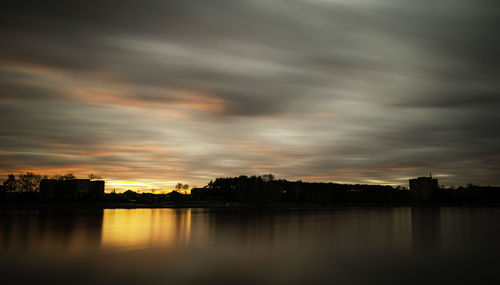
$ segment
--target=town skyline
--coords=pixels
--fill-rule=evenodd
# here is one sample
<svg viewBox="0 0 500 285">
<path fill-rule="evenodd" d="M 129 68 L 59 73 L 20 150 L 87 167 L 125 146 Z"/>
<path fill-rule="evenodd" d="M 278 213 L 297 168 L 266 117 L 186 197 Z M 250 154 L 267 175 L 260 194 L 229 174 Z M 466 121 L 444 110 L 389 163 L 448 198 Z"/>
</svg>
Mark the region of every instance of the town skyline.
<svg viewBox="0 0 500 285">
<path fill-rule="evenodd" d="M 500 284 L 497 262 L 500 251 L 500 64 L 500 1 L 484 0 L 114 0 L 6 0 L 0 11 L 0 260 L 1 284 L 151 284 L 258 284 L 263 285 L 342 284 Z"/>
<path fill-rule="evenodd" d="M 21 179 L 23 176 L 29 185 L 33 184 L 33 187 L 43 179 L 56 180 L 67 180 L 72 179 L 96 181 L 98 180 L 106 182 L 106 187 L 103 188 L 106 193 L 122 193 L 129 190 L 141 193 L 166 194 L 172 191 L 178 191 L 184 193 L 189 193 L 194 188 L 200 188 L 205 187 L 217 179 L 230 178 L 230 176 L 213 177 L 204 184 L 189 184 L 182 181 L 178 181 L 173 184 L 165 183 L 156 188 L 148 185 L 130 181 L 118 183 L 112 180 L 93 173 L 82 175 L 76 175 L 70 172 L 64 173 L 58 173 L 53 175 L 41 174 L 30 171 L 22 173 L 12 173 L 8 174 L 7 178 L 2 181 L 5 186 L 9 179 Z M 365 182 L 354 182 L 335 180 L 314 180 L 288 179 L 276 176 L 270 172 L 265 174 L 257 174 L 251 175 L 241 174 L 233 177 L 271 177 L 270 180 L 295 181 L 300 181 L 306 183 L 330 183 L 352 185 L 373 185 L 388 186 L 395 187 L 399 189 L 409 189 L 410 184 L 407 182 L 418 177 L 427 177 L 439 179 L 442 177 L 431 174 L 408 177 L 404 183 L 393 184 L 370 180 Z M 446 184 L 440 181 L 439 186 L 450 189 L 454 189 L 457 187 L 469 185 L 496 186 L 494 185 L 481 183 L 477 181 L 470 181 L 465 184 Z M 34 189 L 26 191 L 36 191 Z"/>
</svg>

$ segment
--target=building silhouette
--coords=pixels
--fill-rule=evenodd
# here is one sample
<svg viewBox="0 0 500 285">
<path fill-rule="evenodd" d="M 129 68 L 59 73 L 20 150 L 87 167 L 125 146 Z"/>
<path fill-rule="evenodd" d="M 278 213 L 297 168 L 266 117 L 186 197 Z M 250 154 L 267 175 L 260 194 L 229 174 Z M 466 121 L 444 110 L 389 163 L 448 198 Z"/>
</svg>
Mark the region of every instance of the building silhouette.
<svg viewBox="0 0 500 285">
<path fill-rule="evenodd" d="M 98 201 L 103 199 L 105 182 L 102 180 L 93 181 L 89 179 L 71 179 L 67 180 L 49 179 L 43 179 L 40 184 L 40 192 L 42 200 L 49 201 L 66 201 L 81 200 Z"/>
<path fill-rule="evenodd" d="M 438 180 L 433 178 L 431 174 L 429 177 L 420 177 L 413 179 L 409 180 L 410 191 L 414 196 L 416 201 L 421 202 L 429 202 L 435 200 L 438 194 L 439 187 L 438 186 Z"/>
</svg>

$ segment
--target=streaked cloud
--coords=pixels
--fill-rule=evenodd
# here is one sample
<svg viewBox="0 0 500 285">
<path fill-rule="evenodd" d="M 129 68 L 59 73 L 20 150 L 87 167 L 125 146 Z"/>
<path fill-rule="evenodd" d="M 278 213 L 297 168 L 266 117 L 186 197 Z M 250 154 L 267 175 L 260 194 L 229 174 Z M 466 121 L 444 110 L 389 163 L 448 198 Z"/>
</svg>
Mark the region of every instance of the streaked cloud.
<svg viewBox="0 0 500 285">
<path fill-rule="evenodd" d="M 492 1 L 402 1 L 398 0 L 358 1 L 329 0 L 247 1 L 157 1 L 42 1 L 8 2 L 0 13 L 0 174 L 30 170 L 45 173 L 72 171 L 80 175 L 95 172 L 109 179 L 111 185 L 124 181 L 158 189 L 182 181 L 195 185 L 205 185 L 212 177 L 273 172 L 278 177 L 305 180 L 405 184 L 404 178 L 434 172 L 446 184 L 480 183 L 497 185 L 500 166 L 500 132 L 498 127 L 500 100 L 500 37 L 496 29 L 500 24 L 500 5 Z"/>
</svg>

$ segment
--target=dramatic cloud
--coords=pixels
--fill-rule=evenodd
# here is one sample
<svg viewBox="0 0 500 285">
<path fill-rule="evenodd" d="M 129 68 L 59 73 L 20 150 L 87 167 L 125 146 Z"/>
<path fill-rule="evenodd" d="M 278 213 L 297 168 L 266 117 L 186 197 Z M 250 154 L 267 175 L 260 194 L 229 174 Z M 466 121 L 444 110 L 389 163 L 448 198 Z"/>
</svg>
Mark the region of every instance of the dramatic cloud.
<svg viewBox="0 0 500 285">
<path fill-rule="evenodd" d="M 407 178 L 432 172 L 444 184 L 464 184 L 469 182 L 498 185 L 500 169 L 500 70 L 500 4 L 494 1 L 452 0 L 427 1 L 375 0 L 271 0 L 95 1 L 50 1 L 7 1 L 0 12 L 0 174 L 27 171 L 50 174 L 71 171 L 81 176 L 93 171 L 108 179 L 109 188 L 167 188 L 179 181 L 201 186 L 216 176 L 273 173 L 278 177 L 313 181 L 406 184 Z"/>
</svg>

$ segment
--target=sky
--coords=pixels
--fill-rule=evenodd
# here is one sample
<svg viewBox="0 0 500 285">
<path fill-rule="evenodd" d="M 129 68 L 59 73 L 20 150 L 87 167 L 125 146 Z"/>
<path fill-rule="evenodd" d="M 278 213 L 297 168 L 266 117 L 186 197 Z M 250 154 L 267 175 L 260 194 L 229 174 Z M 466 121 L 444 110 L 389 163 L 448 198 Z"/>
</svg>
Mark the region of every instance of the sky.
<svg viewBox="0 0 500 285">
<path fill-rule="evenodd" d="M 0 181 L 9 173 L 32 172 L 51 175 L 72 172 L 79 178 L 94 173 L 106 179 L 107 189 L 168 189 L 179 182 L 199 187 L 218 177 L 273 173 L 276 177 L 291 180 L 400 185 L 407 186 L 409 178 L 431 174 L 444 185 L 462 185 L 470 183 L 500 186 L 500 1 L 484 0 L 248 0 L 116 1 L 6 1 L 0 12 Z"/>
</svg>

